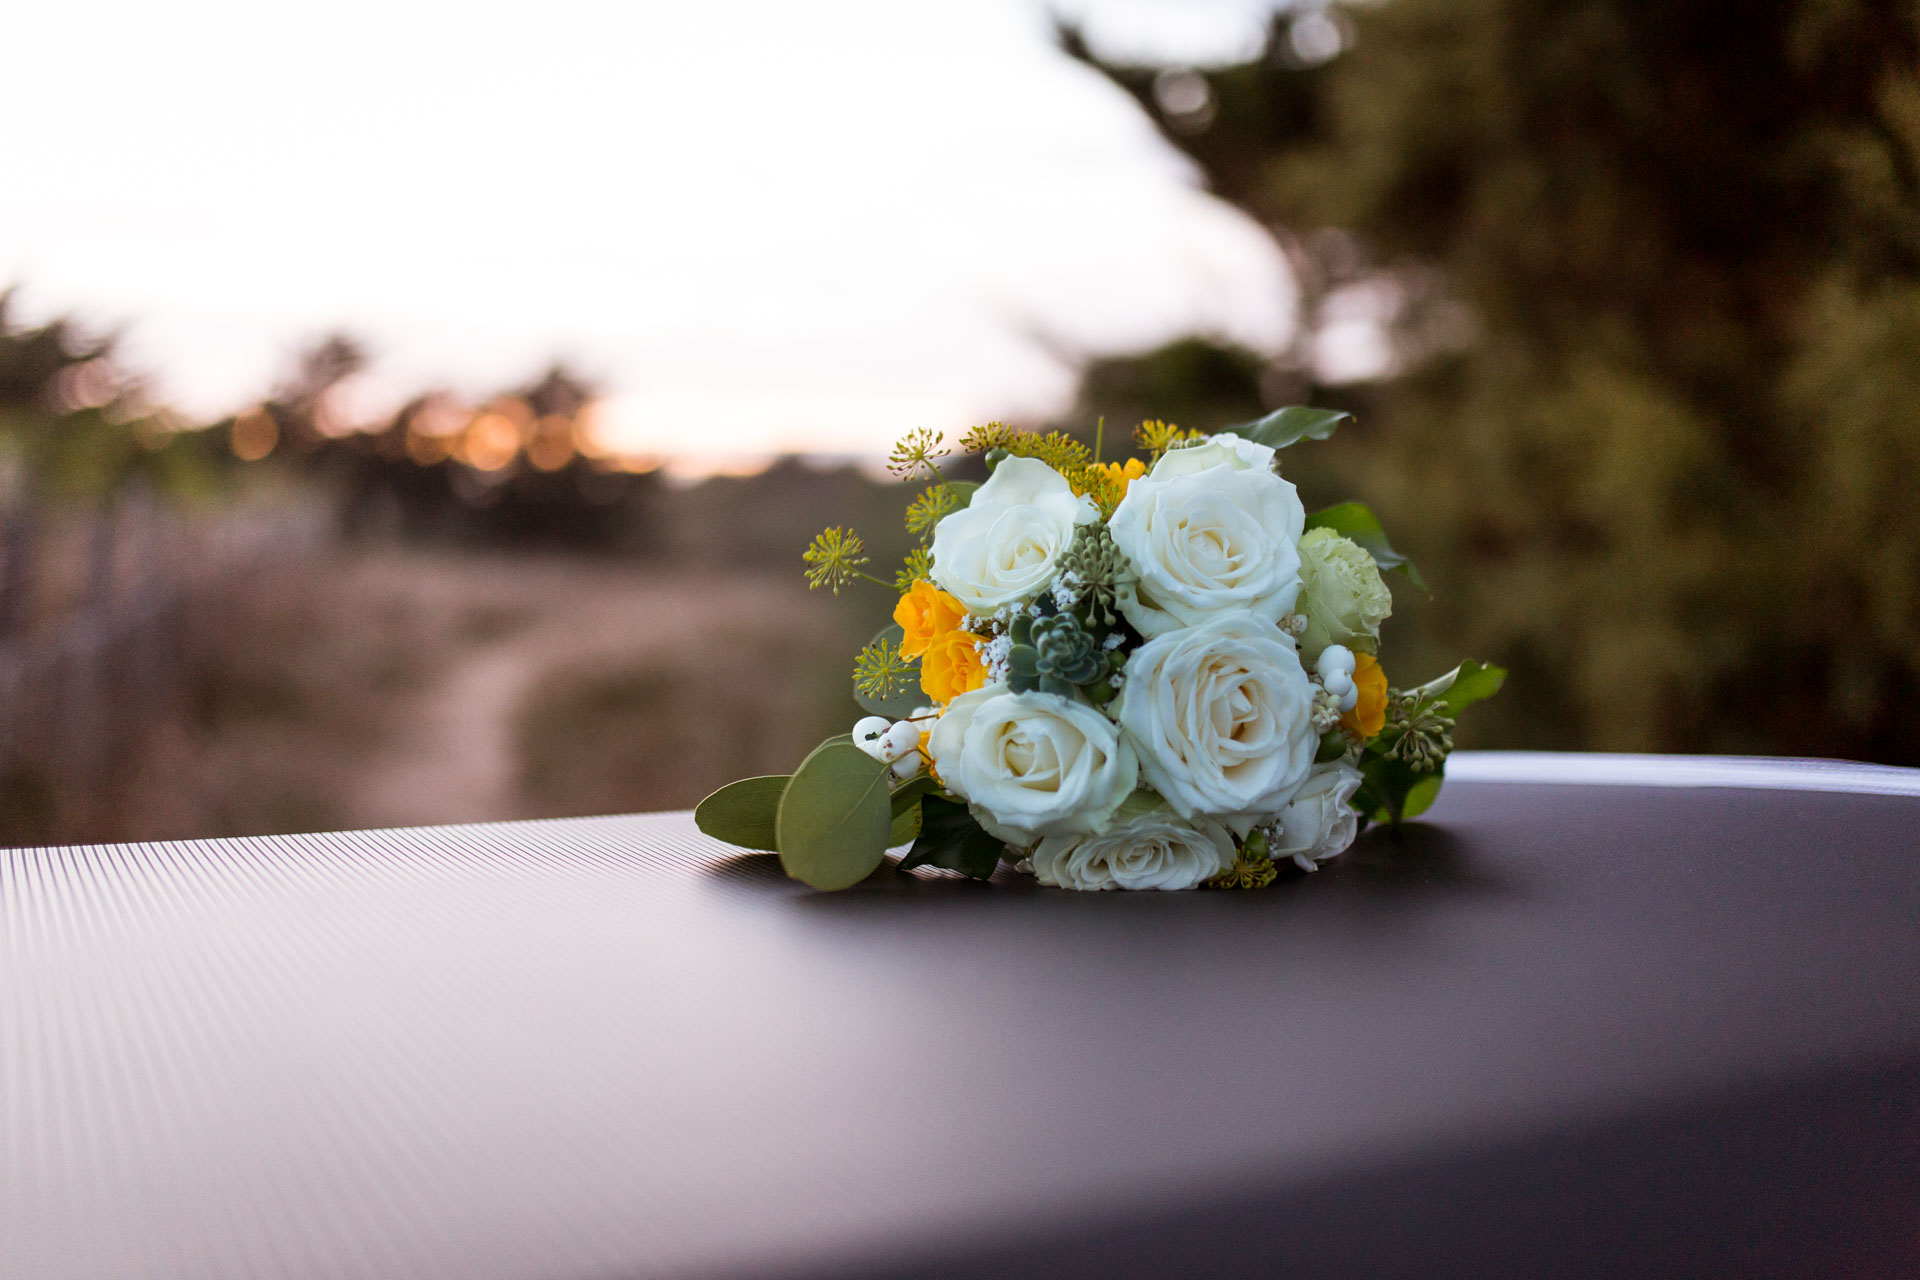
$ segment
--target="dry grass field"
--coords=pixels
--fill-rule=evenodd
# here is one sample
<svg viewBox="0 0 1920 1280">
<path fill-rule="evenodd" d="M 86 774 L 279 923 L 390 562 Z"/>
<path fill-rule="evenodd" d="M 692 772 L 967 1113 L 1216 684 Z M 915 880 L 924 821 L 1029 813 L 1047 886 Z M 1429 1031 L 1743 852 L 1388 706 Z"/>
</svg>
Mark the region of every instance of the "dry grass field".
<svg viewBox="0 0 1920 1280">
<path fill-rule="evenodd" d="M 62 839 L 145 839 L 456 822 L 688 807 L 714 786 L 745 774 L 787 771 L 822 737 L 845 730 L 857 713 L 846 688 L 852 653 L 883 620 L 884 603 L 807 594 L 797 572 L 669 572 L 612 560 L 391 549 L 335 552 L 277 576 L 264 575 L 232 589 L 194 649 L 180 714 L 159 727 L 125 785 L 110 831 L 48 833 Z"/>
</svg>

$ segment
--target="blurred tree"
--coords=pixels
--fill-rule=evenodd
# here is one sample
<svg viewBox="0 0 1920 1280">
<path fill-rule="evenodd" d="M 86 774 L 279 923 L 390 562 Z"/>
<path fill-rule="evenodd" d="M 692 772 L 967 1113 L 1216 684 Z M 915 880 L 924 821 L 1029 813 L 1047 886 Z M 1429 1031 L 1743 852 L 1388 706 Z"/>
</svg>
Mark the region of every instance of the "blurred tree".
<svg viewBox="0 0 1920 1280">
<path fill-rule="evenodd" d="M 1382 377 L 1335 393 L 1362 423 L 1330 452 L 1439 585 L 1410 650 L 1427 658 L 1455 650 L 1509 662 L 1516 678 L 1486 718 L 1505 745 L 1832 754 L 1920 764 L 1920 365 L 1920 6 L 1905 0 L 1391 0 L 1280 12 L 1258 61 L 1211 71 L 1099 64 L 1072 30 L 1062 44 L 1124 86 L 1223 194 L 1272 229 L 1302 279 L 1301 334 L 1275 367 L 1314 395 L 1331 321 L 1368 311 L 1392 339 Z"/>
<path fill-rule="evenodd" d="M 1256 353 L 1198 338 L 1184 338 L 1138 357 L 1096 359 L 1084 365 L 1074 419 L 1081 422 L 1105 415 L 1109 428 L 1119 428 L 1121 440 L 1137 421 L 1165 416 L 1170 405 L 1177 405 L 1188 424 L 1214 426 L 1257 416 L 1263 409 L 1261 374 L 1264 360 Z"/>
<path fill-rule="evenodd" d="M 26 626 L 40 559 L 45 516 L 49 508 L 85 506 L 110 510 L 129 484 L 175 497 L 199 495 L 218 485 L 224 456 L 199 436 L 183 432 L 146 401 L 142 387 L 114 359 L 114 339 L 89 336 L 70 320 L 58 318 L 40 326 L 20 326 L 12 318 L 13 290 L 0 291 L 0 638 Z M 105 520 L 94 554 L 98 575 L 106 572 L 112 556 L 113 525 Z"/>
<path fill-rule="evenodd" d="M 208 463 L 218 455 L 182 433 L 148 402 L 138 381 L 116 362 L 114 339 L 90 336 L 69 319 L 59 318 L 39 326 L 21 326 L 12 319 L 13 290 L 0 290 L 0 500 L 11 507 L 27 502 L 108 500 L 130 477 L 139 476 L 166 492 L 196 492 L 213 480 Z"/>
</svg>

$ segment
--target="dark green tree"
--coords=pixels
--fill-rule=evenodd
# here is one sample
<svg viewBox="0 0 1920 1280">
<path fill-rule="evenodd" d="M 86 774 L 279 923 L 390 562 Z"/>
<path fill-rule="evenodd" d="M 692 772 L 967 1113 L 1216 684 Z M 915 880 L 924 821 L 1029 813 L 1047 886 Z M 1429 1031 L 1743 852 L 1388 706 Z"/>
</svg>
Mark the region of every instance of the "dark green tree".
<svg viewBox="0 0 1920 1280">
<path fill-rule="evenodd" d="M 1274 372 L 1359 413 L 1360 426 L 1326 448 L 1352 493 L 1373 503 L 1438 587 L 1434 604 L 1403 600 L 1413 625 L 1392 653 L 1471 652 L 1513 667 L 1508 696 L 1489 706 L 1480 742 L 1621 749 L 1766 751 L 1920 762 L 1920 223 L 1920 6 L 1909 0 L 1388 0 L 1279 13 L 1258 61 L 1210 71 L 1102 65 L 1203 169 L 1215 190 L 1272 229 L 1302 280 L 1302 335 Z M 1331 390 L 1314 386 L 1314 345 L 1333 306 L 1369 301 L 1393 338 L 1391 366 L 1380 380 Z M 1073 32 L 1062 33 L 1067 51 L 1097 62 Z"/>
</svg>

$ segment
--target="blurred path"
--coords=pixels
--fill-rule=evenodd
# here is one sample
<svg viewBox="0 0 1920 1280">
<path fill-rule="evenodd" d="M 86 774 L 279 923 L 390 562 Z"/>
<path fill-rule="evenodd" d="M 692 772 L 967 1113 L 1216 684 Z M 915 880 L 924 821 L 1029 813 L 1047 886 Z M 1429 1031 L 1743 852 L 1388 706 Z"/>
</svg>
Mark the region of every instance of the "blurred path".
<svg viewBox="0 0 1920 1280">
<path fill-rule="evenodd" d="M 369 764 L 364 789 L 351 799 L 359 826 L 380 827 L 507 819 L 518 816 L 518 761 L 513 739 L 514 714 L 527 687 L 540 673 L 543 651 L 558 620 L 545 619 L 522 634 L 487 643 L 451 667 L 413 705 L 393 740 Z"/>
<path fill-rule="evenodd" d="M 798 574 L 602 558 L 445 551 L 403 547 L 345 548 L 234 584 L 187 656 L 189 673 L 171 719 L 161 722 L 127 776 L 125 810 L 87 839 L 161 839 L 430 824 L 683 808 L 731 778 L 790 770 L 820 738 L 845 730 L 857 713 L 846 688 L 851 656 L 871 634 L 876 602 L 807 594 Z"/>
<path fill-rule="evenodd" d="M 793 697 L 757 691 L 761 684 L 813 684 L 817 672 L 797 681 L 791 667 L 764 659 L 767 645 L 789 660 L 821 644 L 819 619 L 835 614 L 827 600 L 806 597 L 797 576 L 661 571 L 658 567 L 559 557 L 459 555 L 400 551 L 367 556 L 352 570 L 366 599 L 402 598 L 430 622 L 428 676 L 386 708 L 387 733 L 364 760 L 360 783 L 341 799 L 351 825 L 376 827 L 552 816 L 586 805 L 601 809 L 689 804 L 704 791 L 705 774 L 751 771 L 750 763 L 723 758 L 744 737 L 754 741 L 782 734 L 723 713 L 709 680 L 731 685 L 733 703 L 747 698 L 750 719 L 807 720 L 787 708 Z M 588 772 L 624 769 L 632 782 L 531 796 L 525 784 L 530 752 L 558 757 L 554 768 Z M 544 738 L 529 746 L 521 732 L 530 704 L 583 684 L 578 711 L 564 701 L 549 713 Z M 634 688 L 664 690 L 655 701 L 624 706 Z M 838 661 L 851 661 L 846 640 L 826 641 Z M 822 659 L 803 661 L 830 672 Z"/>
</svg>

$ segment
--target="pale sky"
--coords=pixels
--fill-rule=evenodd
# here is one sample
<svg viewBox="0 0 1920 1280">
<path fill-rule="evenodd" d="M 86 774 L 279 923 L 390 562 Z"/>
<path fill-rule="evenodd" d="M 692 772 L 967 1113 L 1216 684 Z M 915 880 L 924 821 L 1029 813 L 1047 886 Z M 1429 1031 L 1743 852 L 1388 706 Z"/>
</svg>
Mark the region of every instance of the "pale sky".
<svg viewBox="0 0 1920 1280">
<path fill-rule="evenodd" d="M 433 384 L 476 396 L 528 379 L 558 355 L 602 381 L 623 447 L 725 458 L 778 451 L 871 453 L 905 429 L 1059 411 L 1069 400 L 1075 375 L 1029 335 L 1038 329 L 1083 351 L 1120 351 L 1200 330 L 1271 350 L 1290 326 L 1291 287 L 1277 251 L 1250 221 L 1212 197 L 1120 92 L 1053 50 L 1041 0 L 703 0 L 699 3 L 544 0 L 540 3 L 126 3 L 35 5 L 9 15 L 0 108 L 13 123 L 0 173 L 0 281 L 18 281 L 29 318 L 73 310 L 96 326 L 126 326 L 124 355 L 190 416 L 230 412 L 264 393 L 304 342 L 337 327 L 365 338 L 376 359 L 357 396 L 370 414 Z M 1259 0 L 1066 0 L 1106 49 L 1212 62 L 1247 53 L 1264 23 Z"/>
</svg>

